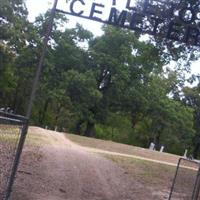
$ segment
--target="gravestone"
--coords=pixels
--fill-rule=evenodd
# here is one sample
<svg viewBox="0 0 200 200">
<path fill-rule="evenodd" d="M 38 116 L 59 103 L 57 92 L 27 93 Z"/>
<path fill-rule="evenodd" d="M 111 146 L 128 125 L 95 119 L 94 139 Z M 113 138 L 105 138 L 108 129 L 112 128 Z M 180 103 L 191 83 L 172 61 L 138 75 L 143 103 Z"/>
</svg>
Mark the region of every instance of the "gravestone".
<svg viewBox="0 0 200 200">
<path fill-rule="evenodd" d="M 163 152 L 164 150 L 164 146 L 162 145 L 160 149 L 160 152 Z"/>
<path fill-rule="evenodd" d="M 151 141 L 149 148 L 150 150 L 154 150 L 155 148 L 155 144 L 152 142 Z"/>
<path fill-rule="evenodd" d="M 188 150 L 186 148 L 183 156 L 184 158 L 188 158 L 187 157 Z"/>
</svg>

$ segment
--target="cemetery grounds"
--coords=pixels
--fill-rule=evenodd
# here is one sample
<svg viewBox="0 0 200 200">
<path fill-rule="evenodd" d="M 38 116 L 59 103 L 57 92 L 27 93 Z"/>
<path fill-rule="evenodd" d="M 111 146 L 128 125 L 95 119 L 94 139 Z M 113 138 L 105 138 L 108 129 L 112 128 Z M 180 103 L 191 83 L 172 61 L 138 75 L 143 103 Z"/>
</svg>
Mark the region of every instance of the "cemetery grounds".
<svg viewBox="0 0 200 200">
<path fill-rule="evenodd" d="M 113 199 L 120 200 L 130 200 L 134 199 L 149 200 L 160 200 L 168 199 L 169 193 L 179 156 L 153 151 L 146 149 L 131 146 L 102 140 L 87 138 L 71 134 L 64 134 L 35 127 L 31 127 L 30 129 L 18 172 L 12 195 L 12 200 L 41 200 L 45 199 L 52 200 L 76 199 L 85 200 L 109 200 Z M 4 144 L 4 139 L 0 138 L 1 162 L 2 164 L 6 158 L 5 153 L 10 151 L 1 145 Z M 180 183 L 187 189 L 187 182 L 190 181 L 191 173 L 193 173 L 193 169 L 185 169 L 184 173 L 186 182 Z M 6 139 L 12 143 L 12 137 Z M 1 169 L 0 176 L 3 174 Z"/>
</svg>

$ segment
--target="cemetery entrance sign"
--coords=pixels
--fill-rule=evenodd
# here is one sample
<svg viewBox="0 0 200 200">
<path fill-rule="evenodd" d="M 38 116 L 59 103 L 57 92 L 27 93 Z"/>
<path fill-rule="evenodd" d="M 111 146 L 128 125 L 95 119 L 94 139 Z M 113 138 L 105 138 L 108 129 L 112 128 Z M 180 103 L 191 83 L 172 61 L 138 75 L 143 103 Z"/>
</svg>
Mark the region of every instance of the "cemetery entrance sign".
<svg viewBox="0 0 200 200">
<path fill-rule="evenodd" d="M 69 0 L 68 3 L 62 4 L 62 0 L 61 0 L 56 11 L 75 16 L 107 24 L 109 24 L 136 31 L 136 32 L 145 33 L 152 35 L 185 43 L 191 45 L 200 46 L 200 1 L 196 1 L 196 3 L 190 3 L 189 1 L 177 0 L 174 1 L 166 0 L 110 0 L 110 3 L 108 0 Z M 65 6 L 63 10 L 63 5 Z M 103 2 L 105 1 L 105 5 Z"/>
</svg>

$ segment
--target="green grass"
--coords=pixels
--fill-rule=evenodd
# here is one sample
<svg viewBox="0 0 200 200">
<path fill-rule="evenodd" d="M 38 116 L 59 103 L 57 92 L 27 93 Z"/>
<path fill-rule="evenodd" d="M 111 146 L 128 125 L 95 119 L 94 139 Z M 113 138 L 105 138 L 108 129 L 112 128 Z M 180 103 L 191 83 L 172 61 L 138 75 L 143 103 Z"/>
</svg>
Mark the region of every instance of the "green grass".
<svg viewBox="0 0 200 200">
<path fill-rule="evenodd" d="M 156 160 L 165 162 L 169 162 L 175 164 L 177 164 L 180 157 L 176 155 L 166 153 L 162 153 L 155 151 L 151 151 L 147 149 L 142 148 L 133 146 L 131 145 L 127 145 L 110 141 L 107 141 L 99 139 L 90 138 L 72 134 L 66 134 L 66 137 L 72 141 L 82 146 L 83 146 L 100 149 L 108 151 L 110 151 L 125 154 L 133 155 Z"/>
<path fill-rule="evenodd" d="M 21 135 L 20 134 L 19 129 L 10 129 L 6 130 L 6 129 L 4 130 L 0 129 L 0 143 L 3 144 L 15 144 L 19 139 Z M 41 135 L 35 134 L 27 134 L 26 143 L 26 145 L 39 146 L 45 143 L 45 138 L 41 137 Z"/>
<path fill-rule="evenodd" d="M 165 189 L 169 189 L 171 186 L 172 180 L 173 178 L 175 173 L 176 167 L 166 165 L 138 159 L 118 156 L 108 155 L 104 155 L 107 159 L 111 160 L 121 167 L 133 178 L 139 182 L 141 182 L 145 187 L 149 187 L 153 185 L 160 188 Z"/>
<path fill-rule="evenodd" d="M 11 128 L 7 129 L 1 129 L 0 127 L 0 143 L 5 144 L 5 143 L 9 144 L 7 143 L 11 144 L 16 143 L 18 140 L 20 135 L 19 136 L 20 131 L 19 133 L 19 129 L 16 128 L 10 129 Z"/>
<path fill-rule="evenodd" d="M 118 156 L 109 155 L 105 155 L 103 156 L 114 162 L 119 166 L 125 170 L 129 177 L 138 182 L 142 184 L 144 188 L 153 188 L 154 191 L 161 191 L 161 193 L 165 194 L 165 197 L 167 197 L 171 188 L 176 169 L 176 167 L 171 166 L 137 159 Z M 196 165 L 196 170 L 192 169 L 188 169 L 182 168 L 179 169 L 177 178 L 175 186 L 175 191 L 177 192 L 178 198 L 176 199 L 183 199 L 182 197 L 184 196 L 189 198 L 191 196 L 196 178 L 198 166 Z"/>
</svg>

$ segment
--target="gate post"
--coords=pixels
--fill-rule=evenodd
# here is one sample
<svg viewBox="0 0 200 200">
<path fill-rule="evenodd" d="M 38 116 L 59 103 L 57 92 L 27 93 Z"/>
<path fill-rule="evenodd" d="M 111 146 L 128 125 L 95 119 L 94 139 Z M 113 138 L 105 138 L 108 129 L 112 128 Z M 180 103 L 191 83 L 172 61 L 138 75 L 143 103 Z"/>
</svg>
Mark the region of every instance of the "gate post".
<svg viewBox="0 0 200 200">
<path fill-rule="evenodd" d="M 23 125 L 21 134 L 19 142 L 16 153 L 12 168 L 11 175 L 9 179 L 8 184 L 5 195 L 5 200 L 8 200 L 10 197 L 12 190 L 12 188 L 15 178 L 19 164 L 22 151 L 24 142 L 27 134 L 28 126 L 28 120 L 26 120 L 24 125 Z"/>
<path fill-rule="evenodd" d="M 177 176 L 179 168 L 182 158 L 180 158 L 178 162 L 178 165 L 177 165 L 175 174 L 172 185 L 170 193 L 169 198 L 168 200 L 171 200 L 172 195 L 174 188 Z"/>
<path fill-rule="evenodd" d="M 29 101 L 26 115 L 27 120 L 22 130 L 22 132 L 17 150 L 15 159 L 14 161 L 10 179 L 9 178 L 8 187 L 6 192 L 6 196 L 5 200 L 9 200 L 11 194 L 14 181 L 17 171 L 20 160 L 21 155 L 24 145 L 26 138 L 27 133 L 29 124 L 29 120 L 31 116 L 32 107 L 35 99 L 35 96 L 39 80 L 43 65 L 46 52 L 50 34 L 52 30 L 54 18 L 56 13 L 56 9 L 58 2 L 58 0 L 54 0 L 53 8 L 51 9 L 51 13 L 49 21 L 48 28 L 43 41 L 43 46 L 39 62 L 35 76 Z"/>
<path fill-rule="evenodd" d="M 171 189 L 168 200 L 182 199 L 195 200 L 199 200 L 200 186 L 200 162 L 196 160 L 192 160 L 184 158 L 180 158 L 177 165 L 175 175 L 173 180 Z"/>
<path fill-rule="evenodd" d="M 196 180 L 195 185 L 193 192 L 192 200 L 198 200 L 200 189 L 200 165 L 199 163 L 199 168 Z"/>
</svg>

